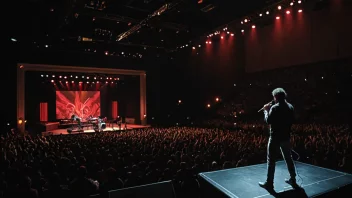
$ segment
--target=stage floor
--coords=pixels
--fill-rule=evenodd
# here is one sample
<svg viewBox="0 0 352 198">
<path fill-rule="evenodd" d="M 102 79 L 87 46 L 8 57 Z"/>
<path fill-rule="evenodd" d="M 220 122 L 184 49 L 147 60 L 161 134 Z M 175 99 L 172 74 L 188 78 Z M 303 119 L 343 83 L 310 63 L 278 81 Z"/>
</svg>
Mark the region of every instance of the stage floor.
<svg viewBox="0 0 352 198">
<path fill-rule="evenodd" d="M 95 133 L 94 129 L 90 128 L 84 128 L 84 132 L 76 132 L 68 133 L 67 129 L 58 129 L 42 132 L 42 135 L 46 136 L 49 135 L 65 135 L 74 134 L 91 133 Z M 145 125 L 147 126 L 141 125 L 131 124 L 127 124 L 127 130 L 138 129 L 148 128 L 151 126 L 149 125 Z M 122 125 L 122 129 L 119 129 L 117 124 L 113 124 L 115 125 L 107 127 L 102 131 L 120 131 L 124 130 L 124 125 Z"/>
<path fill-rule="evenodd" d="M 275 192 L 271 194 L 267 191 L 259 186 L 257 182 L 266 180 L 266 163 L 262 164 L 210 172 L 200 173 L 199 175 L 204 182 L 217 189 L 217 190 L 221 195 L 216 197 L 250 198 L 284 197 L 315 197 L 338 189 L 352 184 L 352 175 L 345 173 L 312 165 L 299 162 L 296 162 L 296 166 L 298 174 L 297 179 L 297 183 L 303 188 L 300 190 L 293 190 L 291 186 L 284 182 L 285 178 L 290 178 L 284 161 L 280 161 L 276 163 L 276 168 L 274 184 Z"/>
</svg>

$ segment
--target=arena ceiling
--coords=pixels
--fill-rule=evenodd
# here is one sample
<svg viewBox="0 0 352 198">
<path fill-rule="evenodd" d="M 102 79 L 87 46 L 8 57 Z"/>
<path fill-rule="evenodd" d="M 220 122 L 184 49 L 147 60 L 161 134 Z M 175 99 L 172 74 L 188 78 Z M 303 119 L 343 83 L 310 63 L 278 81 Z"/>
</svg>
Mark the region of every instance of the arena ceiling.
<svg viewBox="0 0 352 198">
<path fill-rule="evenodd" d="M 64 0 L 60 1 L 52 0 L 25 0 L 20 3 L 16 1 L 10 1 L 15 4 L 9 7 L 14 9 L 15 17 L 11 17 L 11 41 L 37 48 L 55 48 L 72 51 L 79 50 L 87 51 L 108 50 L 106 46 L 110 48 L 152 48 L 160 50 L 168 50 L 197 38 L 218 27 L 230 22 L 256 10 L 277 2 L 279 0 L 245 0 L 241 1 L 227 0 Z"/>
</svg>

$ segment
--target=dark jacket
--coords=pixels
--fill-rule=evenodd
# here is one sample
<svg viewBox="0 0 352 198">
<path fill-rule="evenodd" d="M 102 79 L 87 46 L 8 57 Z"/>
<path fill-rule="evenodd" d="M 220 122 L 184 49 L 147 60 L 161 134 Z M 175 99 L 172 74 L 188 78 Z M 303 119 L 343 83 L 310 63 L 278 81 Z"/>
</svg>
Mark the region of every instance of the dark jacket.
<svg viewBox="0 0 352 198">
<path fill-rule="evenodd" d="M 277 103 L 270 108 L 269 113 L 268 111 L 264 111 L 265 117 L 264 119 L 266 123 L 270 124 L 270 136 L 273 138 L 280 140 L 289 140 L 290 138 L 291 128 L 294 121 L 294 109 L 292 105 L 286 101 L 282 101 L 282 102 Z"/>
</svg>

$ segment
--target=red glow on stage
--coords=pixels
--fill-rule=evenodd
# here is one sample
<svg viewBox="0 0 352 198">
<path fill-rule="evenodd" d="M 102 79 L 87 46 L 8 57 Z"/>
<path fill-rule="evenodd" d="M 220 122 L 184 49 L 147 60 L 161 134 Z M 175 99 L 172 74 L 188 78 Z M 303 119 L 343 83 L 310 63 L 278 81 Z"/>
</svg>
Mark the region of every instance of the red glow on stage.
<svg viewBox="0 0 352 198">
<path fill-rule="evenodd" d="M 118 118 L 118 102 L 116 101 L 112 101 L 112 118 L 115 118 L 113 119 Z"/>
<path fill-rule="evenodd" d="M 40 103 L 40 121 L 43 122 L 47 122 L 48 120 L 48 103 L 44 102 Z"/>
<path fill-rule="evenodd" d="M 56 91 L 56 119 L 70 119 L 72 115 L 76 115 L 82 119 L 86 119 L 87 117 L 91 115 L 94 117 L 100 116 L 100 91 Z"/>
</svg>

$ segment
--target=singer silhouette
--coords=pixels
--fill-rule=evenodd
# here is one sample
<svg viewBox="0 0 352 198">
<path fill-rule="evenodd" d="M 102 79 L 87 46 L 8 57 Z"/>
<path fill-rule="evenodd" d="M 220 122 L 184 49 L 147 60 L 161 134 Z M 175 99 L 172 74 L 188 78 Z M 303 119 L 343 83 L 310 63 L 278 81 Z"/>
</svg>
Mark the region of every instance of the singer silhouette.
<svg viewBox="0 0 352 198">
<path fill-rule="evenodd" d="M 270 124 L 270 137 L 268 142 L 267 153 L 267 178 L 265 182 L 259 182 L 259 185 L 269 191 L 274 189 L 274 179 L 275 167 L 276 159 L 280 148 L 283 157 L 285 161 L 290 175 L 290 179 L 285 179 L 285 182 L 291 185 L 292 187 L 297 188 L 299 187 L 296 182 L 296 171 L 294 163 L 291 155 L 290 136 L 291 131 L 291 127 L 294 121 L 294 109 L 292 105 L 286 101 L 287 94 L 284 89 L 280 88 L 275 88 L 272 92 L 275 104 L 269 103 L 263 106 L 264 112 L 264 119 L 267 124 Z"/>
</svg>

